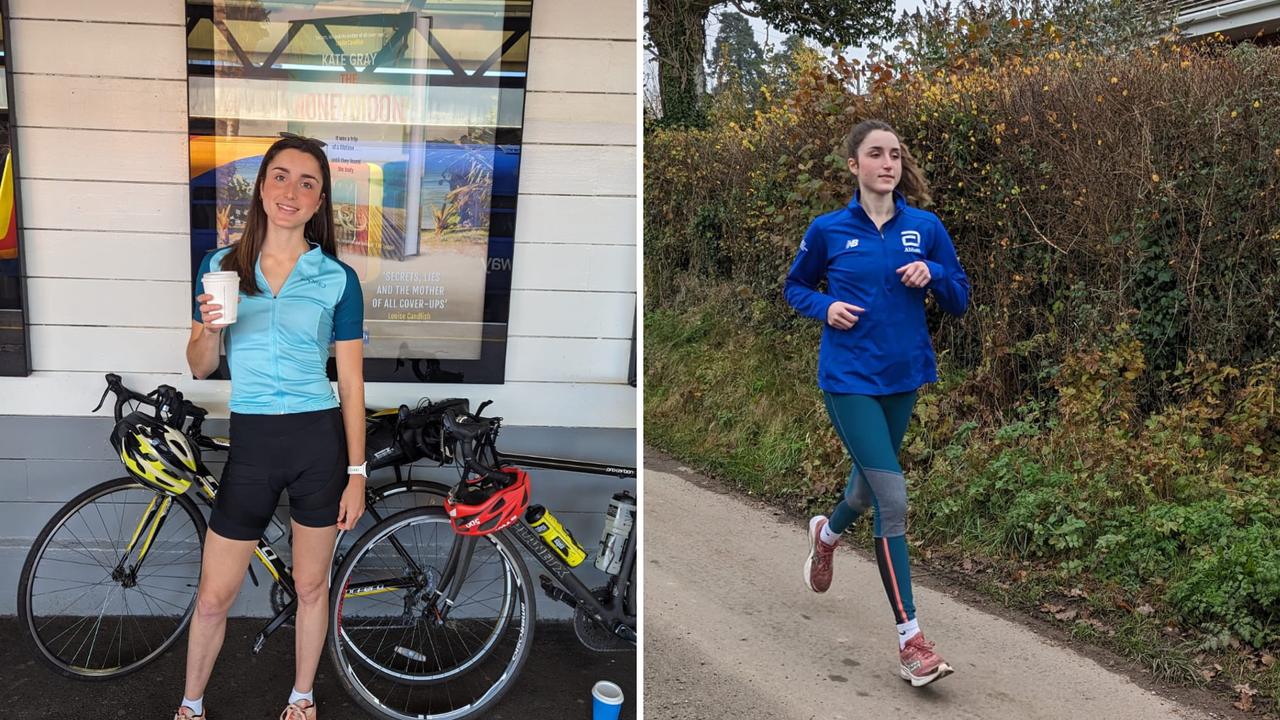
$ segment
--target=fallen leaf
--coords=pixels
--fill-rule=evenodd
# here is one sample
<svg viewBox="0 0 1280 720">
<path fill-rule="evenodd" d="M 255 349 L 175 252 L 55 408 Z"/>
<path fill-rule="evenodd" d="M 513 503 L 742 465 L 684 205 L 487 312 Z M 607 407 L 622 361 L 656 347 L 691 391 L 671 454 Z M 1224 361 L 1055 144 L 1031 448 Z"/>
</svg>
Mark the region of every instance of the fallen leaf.
<svg viewBox="0 0 1280 720">
<path fill-rule="evenodd" d="M 962 564 L 962 568 L 963 572 L 967 573 L 971 573 L 973 570 L 973 564 L 971 560 L 966 558 Z"/>
<path fill-rule="evenodd" d="M 1253 703 L 1253 696 L 1257 691 L 1247 684 L 1236 685 L 1234 689 L 1240 693 L 1240 700 L 1232 704 L 1242 712 L 1248 712 L 1252 709 Z"/>
<path fill-rule="evenodd" d="M 1070 588 L 1065 593 L 1068 597 L 1081 598 L 1087 598 L 1089 594 L 1087 590 L 1082 589 L 1078 588 Z"/>
<path fill-rule="evenodd" d="M 1153 607 L 1147 604 L 1144 604 L 1135 609 L 1137 613 L 1144 616 L 1150 616 L 1155 612 Z"/>
<path fill-rule="evenodd" d="M 1012 579 L 1018 582 L 1021 582 L 1025 580 L 1028 574 L 1028 570 L 1019 570 L 1012 573 Z"/>
<path fill-rule="evenodd" d="M 1077 611 L 1073 609 L 1055 613 L 1053 616 L 1059 620 L 1066 621 L 1074 619 L 1077 615 Z"/>
<path fill-rule="evenodd" d="M 1045 604 L 1040 607 L 1041 612 L 1053 613 L 1057 613 L 1062 612 L 1065 608 L 1065 606 L 1048 604 Z"/>
<path fill-rule="evenodd" d="M 1264 654 L 1261 658 L 1261 662 L 1265 667 L 1271 667 L 1275 664 L 1276 660 L 1274 656 L 1270 654 Z"/>
<path fill-rule="evenodd" d="M 1199 671 L 1200 675 L 1208 682 L 1212 681 L 1217 674 L 1215 670 L 1204 669 Z"/>
<path fill-rule="evenodd" d="M 1240 649 L 1240 644 L 1239 640 L 1234 637 L 1230 637 L 1228 643 L 1233 649 Z"/>
<path fill-rule="evenodd" d="M 1129 604 L 1121 600 L 1119 600 L 1114 603 L 1117 608 L 1126 610 L 1133 613 L 1134 609 Z"/>
</svg>

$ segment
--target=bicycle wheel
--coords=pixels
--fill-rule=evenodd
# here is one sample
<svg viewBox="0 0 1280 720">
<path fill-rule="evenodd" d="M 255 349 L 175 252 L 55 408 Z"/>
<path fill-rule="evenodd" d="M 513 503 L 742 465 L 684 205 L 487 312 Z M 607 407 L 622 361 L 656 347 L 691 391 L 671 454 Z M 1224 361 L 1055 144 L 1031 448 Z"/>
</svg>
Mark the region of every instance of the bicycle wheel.
<svg viewBox="0 0 1280 720">
<path fill-rule="evenodd" d="M 129 477 L 111 480 L 90 488 L 62 507 L 37 536 L 19 577 L 18 600 L 19 628 L 34 656 L 62 676 L 79 679 L 112 679 L 137 671 L 169 648 L 183 631 L 194 612 L 207 522 L 188 496 L 165 496 Z M 164 515 L 158 531 L 146 518 L 152 513 Z"/>
<path fill-rule="evenodd" d="M 530 576 L 514 544 L 502 533 L 478 538 L 456 602 L 441 620 L 433 601 L 454 544 L 458 539 L 443 508 L 420 508 L 389 517 L 360 538 L 345 559 L 333 585 L 327 648 L 341 682 L 358 704 L 374 714 L 405 720 L 459 720 L 478 717 L 500 700 L 524 666 L 533 638 L 536 609 Z"/>
</svg>

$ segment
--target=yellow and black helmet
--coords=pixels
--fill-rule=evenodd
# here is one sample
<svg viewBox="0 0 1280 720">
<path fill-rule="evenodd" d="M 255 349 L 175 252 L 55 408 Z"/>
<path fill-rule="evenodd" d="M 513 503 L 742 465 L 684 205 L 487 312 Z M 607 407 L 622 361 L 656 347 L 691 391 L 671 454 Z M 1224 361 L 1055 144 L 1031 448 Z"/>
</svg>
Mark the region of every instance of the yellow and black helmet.
<svg viewBox="0 0 1280 720">
<path fill-rule="evenodd" d="M 132 476 L 160 491 L 173 494 L 184 494 L 196 479 L 197 457 L 194 449 L 188 438 L 179 431 L 141 412 L 133 412 L 118 422 L 112 434 L 112 444 Z"/>
</svg>

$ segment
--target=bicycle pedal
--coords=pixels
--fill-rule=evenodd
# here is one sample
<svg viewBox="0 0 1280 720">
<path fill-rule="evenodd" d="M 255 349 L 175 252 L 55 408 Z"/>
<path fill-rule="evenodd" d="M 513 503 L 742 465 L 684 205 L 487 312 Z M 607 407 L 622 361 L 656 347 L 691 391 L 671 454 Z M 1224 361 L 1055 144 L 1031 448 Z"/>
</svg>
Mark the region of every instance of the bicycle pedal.
<svg viewBox="0 0 1280 720">
<path fill-rule="evenodd" d="M 547 575 L 540 575 L 539 578 L 541 587 L 548 597 L 557 601 L 563 602 L 571 607 L 576 609 L 579 603 L 573 595 L 555 586 Z"/>
</svg>

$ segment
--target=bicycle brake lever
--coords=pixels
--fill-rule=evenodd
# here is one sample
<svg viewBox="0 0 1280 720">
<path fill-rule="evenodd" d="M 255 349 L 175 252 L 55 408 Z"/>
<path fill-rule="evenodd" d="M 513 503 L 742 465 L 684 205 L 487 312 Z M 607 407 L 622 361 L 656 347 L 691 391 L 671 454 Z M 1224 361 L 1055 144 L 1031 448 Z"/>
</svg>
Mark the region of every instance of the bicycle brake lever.
<svg viewBox="0 0 1280 720">
<path fill-rule="evenodd" d="M 103 394 L 98 405 L 94 408 L 92 412 L 98 412 L 101 408 L 105 402 L 106 397 L 111 393 L 112 389 L 110 385 L 108 385 Z"/>
</svg>

